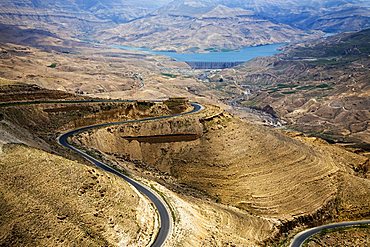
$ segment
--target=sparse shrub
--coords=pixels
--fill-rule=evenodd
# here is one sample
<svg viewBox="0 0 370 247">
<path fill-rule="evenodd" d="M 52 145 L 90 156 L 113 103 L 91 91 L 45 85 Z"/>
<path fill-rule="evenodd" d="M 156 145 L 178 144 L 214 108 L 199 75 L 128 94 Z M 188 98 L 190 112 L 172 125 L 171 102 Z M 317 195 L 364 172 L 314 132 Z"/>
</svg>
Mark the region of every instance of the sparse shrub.
<svg viewBox="0 0 370 247">
<path fill-rule="evenodd" d="M 57 67 L 57 63 L 53 63 L 50 65 L 46 67 L 52 68 L 56 68 Z"/>
<path fill-rule="evenodd" d="M 316 86 L 318 88 L 319 88 L 323 89 L 331 87 L 327 84 L 321 84 Z"/>
<path fill-rule="evenodd" d="M 177 78 L 177 75 L 172 74 L 168 73 L 161 73 L 162 75 L 168 77 L 173 78 Z"/>
<path fill-rule="evenodd" d="M 287 92 L 283 92 L 281 93 L 287 95 L 297 93 L 294 91 L 288 91 Z"/>
</svg>

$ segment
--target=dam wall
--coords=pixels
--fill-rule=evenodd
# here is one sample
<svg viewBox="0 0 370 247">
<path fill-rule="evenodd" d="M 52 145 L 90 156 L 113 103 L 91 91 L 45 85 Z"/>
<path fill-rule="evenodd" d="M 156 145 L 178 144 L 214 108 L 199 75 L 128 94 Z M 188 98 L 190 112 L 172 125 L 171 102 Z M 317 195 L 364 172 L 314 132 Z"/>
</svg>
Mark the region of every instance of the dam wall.
<svg viewBox="0 0 370 247">
<path fill-rule="evenodd" d="M 193 69 L 224 69 L 234 67 L 243 63 L 245 62 L 185 62 Z"/>
</svg>

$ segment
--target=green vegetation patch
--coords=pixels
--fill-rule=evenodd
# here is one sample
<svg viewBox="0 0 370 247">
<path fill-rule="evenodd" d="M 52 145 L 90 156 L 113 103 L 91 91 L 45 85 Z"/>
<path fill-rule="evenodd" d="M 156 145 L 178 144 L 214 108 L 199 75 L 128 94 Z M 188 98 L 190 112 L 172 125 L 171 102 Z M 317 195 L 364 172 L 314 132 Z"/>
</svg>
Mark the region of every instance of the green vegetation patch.
<svg viewBox="0 0 370 247">
<path fill-rule="evenodd" d="M 257 106 L 257 102 L 255 101 L 245 101 L 241 102 L 241 105 L 245 107 L 256 107 Z"/>
<path fill-rule="evenodd" d="M 345 60 L 344 58 L 338 59 L 319 59 L 315 61 L 311 61 L 310 64 L 317 66 L 344 66 L 356 60 L 356 59 L 349 57 L 345 57 Z"/>
<path fill-rule="evenodd" d="M 292 89 L 298 87 L 298 85 L 289 84 L 285 84 L 279 83 L 281 84 L 277 84 L 277 88 L 281 89 L 288 88 Z"/>
<path fill-rule="evenodd" d="M 307 85 L 296 88 L 298 90 L 307 90 L 322 89 L 331 89 L 333 88 L 329 85 L 325 83 L 317 85 Z"/>
<path fill-rule="evenodd" d="M 330 87 L 330 85 L 326 84 L 319 84 L 321 85 L 317 85 L 316 88 L 318 88 L 325 89 Z"/>
<path fill-rule="evenodd" d="M 286 92 L 280 92 L 285 95 L 295 94 L 297 92 L 295 91 L 288 91 Z"/>
<path fill-rule="evenodd" d="M 46 67 L 52 68 L 56 68 L 57 67 L 57 63 L 53 63 L 50 65 Z"/>
<path fill-rule="evenodd" d="M 315 88 L 315 86 L 311 85 L 306 85 L 304 86 L 298 87 L 297 90 L 311 90 Z"/>
<path fill-rule="evenodd" d="M 177 78 L 177 75 L 176 75 L 169 73 L 161 73 L 162 75 L 168 77 L 173 78 Z"/>
</svg>

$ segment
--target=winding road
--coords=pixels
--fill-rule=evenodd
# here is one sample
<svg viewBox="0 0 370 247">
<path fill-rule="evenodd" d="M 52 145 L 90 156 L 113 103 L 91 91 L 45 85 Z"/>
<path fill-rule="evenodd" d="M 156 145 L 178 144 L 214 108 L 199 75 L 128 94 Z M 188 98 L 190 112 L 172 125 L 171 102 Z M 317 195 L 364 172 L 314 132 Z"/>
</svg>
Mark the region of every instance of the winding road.
<svg viewBox="0 0 370 247">
<path fill-rule="evenodd" d="M 156 193 L 146 186 L 104 163 L 87 154 L 86 152 L 75 147 L 68 142 L 68 138 L 72 136 L 88 130 L 116 125 L 119 125 L 131 123 L 137 123 L 147 121 L 153 121 L 187 115 L 199 112 L 205 108 L 197 103 L 191 103 L 193 110 L 183 113 L 178 114 L 146 118 L 142 119 L 108 123 L 87 126 L 67 132 L 58 137 L 58 143 L 61 145 L 74 151 L 84 158 L 98 167 L 123 179 L 133 186 L 141 193 L 151 200 L 155 206 L 159 215 L 160 221 L 160 229 L 155 239 L 150 246 L 155 247 L 160 247 L 164 245 L 168 237 L 172 227 L 172 219 L 170 216 L 168 205 Z M 361 221 L 355 221 L 335 223 L 316 227 L 298 233 L 292 240 L 289 247 L 299 247 L 303 246 L 304 242 L 314 235 L 324 230 L 345 227 L 350 227 L 362 225 L 370 225 L 370 220 L 363 220 Z M 134 100 L 97 100 L 85 101 L 87 100 L 75 101 L 45 101 L 21 102 L 0 103 L 0 107 L 6 106 L 27 105 L 50 103 L 77 103 L 126 102 L 134 102 Z"/>
<path fill-rule="evenodd" d="M 147 121 L 154 121 L 162 119 L 172 118 L 178 116 L 182 116 L 191 114 L 199 112 L 203 109 L 202 105 L 195 103 L 191 103 L 193 110 L 183 113 L 171 115 L 147 118 L 136 120 L 131 120 L 119 122 L 107 123 L 88 126 L 84 127 L 74 130 L 68 132 L 58 137 L 58 143 L 61 145 L 74 151 L 84 158 L 98 167 L 123 179 L 133 186 L 141 193 L 151 200 L 155 206 L 159 215 L 160 221 L 160 228 L 158 233 L 154 241 L 151 246 L 154 247 L 159 247 L 163 246 L 167 239 L 171 230 L 172 224 L 172 220 L 168 207 L 161 197 L 154 192 L 146 186 L 137 181 L 136 181 L 124 174 L 104 163 L 87 154 L 87 153 L 82 150 L 78 149 L 68 142 L 68 138 L 79 133 L 92 129 L 105 127 L 115 125 L 119 125 L 131 123 L 137 123 Z"/>
<path fill-rule="evenodd" d="M 289 247 L 299 247 L 303 246 L 304 242 L 311 237 L 316 234 L 324 230 L 339 228 L 344 227 L 350 227 L 370 224 L 370 220 L 361 220 L 363 221 L 358 221 L 344 222 L 336 223 L 325 225 L 320 226 L 306 230 L 302 232 L 301 232 L 294 237 Z"/>
</svg>

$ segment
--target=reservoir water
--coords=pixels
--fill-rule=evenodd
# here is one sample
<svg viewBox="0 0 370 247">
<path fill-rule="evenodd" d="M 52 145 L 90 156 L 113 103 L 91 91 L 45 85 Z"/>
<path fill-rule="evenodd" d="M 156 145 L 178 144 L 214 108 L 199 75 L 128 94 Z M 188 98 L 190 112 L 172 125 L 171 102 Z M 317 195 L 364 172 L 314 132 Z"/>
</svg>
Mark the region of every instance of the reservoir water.
<svg viewBox="0 0 370 247">
<path fill-rule="evenodd" d="M 135 50 L 147 52 L 151 54 L 161 55 L 170 57 L 178 61 L 187 62 L 211 62 L 209 63 L 218 62 L 245 62 L 250 60 L 256 57 L 271 56 L 280 53 L 279 47 L 280 48 L 285 44 L 272 44 L 270 45 L 259 46 L 251 47 L 245 47 L 239 50 L 233 51 L 207 52 L 209 53 L 180 53 L 169 51 L 156 51 L 145 48 L 141 48 L 125 46 L 115 46 L 113 47 L 128 50 Z"/>
</svg>

